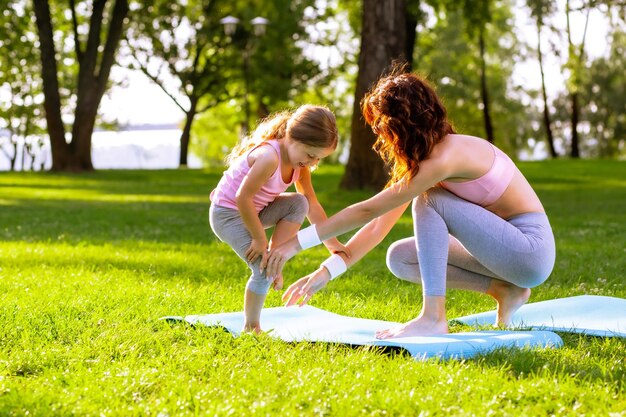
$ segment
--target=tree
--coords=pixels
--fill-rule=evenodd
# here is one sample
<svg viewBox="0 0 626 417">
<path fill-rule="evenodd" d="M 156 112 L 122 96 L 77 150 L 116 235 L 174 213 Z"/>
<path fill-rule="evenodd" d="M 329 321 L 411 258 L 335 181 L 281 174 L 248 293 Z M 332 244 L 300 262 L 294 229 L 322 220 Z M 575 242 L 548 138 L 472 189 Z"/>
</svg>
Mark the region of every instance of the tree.
<svg viewBox="0 0 626 417">
<path fill-rule="evenodd" d="M 46 0 L 33 0 L 33 5 L 39 39 L 45 109 L 48 132 L 50 138 L 52 154 L 52 170 L 86 171 L 93 170 L 91 155 L 91 139 L 100 102 L 107 87 L 111 68 L 115 61 L 117 48 L 123 31 L 123 25 L 129 9 L 128 0 L 115 0 L 113 6 L 108 0 L 95 0 L 76 4 L 75 0 L 69 0 L 69 9 L 62 8 L 55 16 L 57 31 L 62 32 L 69 23 L 62 19 L 67 15 L 71 18 L 71 34 L 64 33 L 59 51 L 55 45 L 55 29 L 52 22 L 50 2 Z M 60 77 L 73 77 L 73 90 L 68 93 L 66 99 L 74 104 L 73 119 L 70 141 L 66 137 L 66 130 L 62 114 L 62 98 Z M 77 72 L 66 74 L 59 74 L 58 54 L 78 66 Z M 73 57 L 68 56 L 64 47 L 67 43 L 73 47 Z"/>
<path fill-rule="evenodd" d="M 583 119 L 589 127 L 589 137 L 582 144 L 586 154 L 601 157 L 618 157 L 626 154 L 626 87 L 626 75 L 624 71 L 626 64 L 626 32 L 621 28 L 614 26 L 610 38 L 610 51 L 608 57 L 601 57 L 591 62 L 588 70 L 589 74 L 581 90 L 581 99 L 586 105 L 582 113 Z"/>
<path fill-rule="evenodd" d="M 37 74 L 41 73 L 38 57 L 32 47 L 34 35 L 34 28 L 22 1 L 11 1 L 6 4 L 6 8 L 0 13 L 0 43 L 3 53 L 0 63 L 0 129 L 5 132 L 0 138 L 0 151 L 8 160 L 10 169 L 35 169 L 35 159 L 39 159 L 43 145 L 39 136 L 43 131 L 43 116 L 40 110 L 41 104 L 41 82 Z M 40 160 L 37 165 L 42 165 Z"/>
<path fill-rule="evenodd" d="M 217 1 L 209 0 L 204 1 L 176 2 L 157 0 L 148 0 L 138 3 L 132 13 L 132 17 L 125 43 L 133 57 L 130 67 L 141 71 L 167 94 L 184 113 L 186 118 L 180 139 L 180 150 L 179 163 L 182 167 L 187 165 L 191 129 L 195 116 L 216 105 L 225 98 L 223 86 L 227 76 L 220 60 L 224 46 L 220 41 L 221 25 L 213 10 Z M 186 103 L 180 101 L 184 96 Z"/>
<path fill-rule="evenodd" d="M 486 135 L 481 92 L 481 77 L 477 76 L 481 63 L 479 45 L 472 38 L 466 27 L 466 18 L 462 9 L 441 8 L 436 11 L 431 25 L 420 32 L 417 40 L 415 66 L 417 72 L 427 75 L 444 101 L 450 117 L 458 131 L 479 136 Z M 521 103 L 522 88 L 515 84 L 513 73 L 516 58 L 520 52 L 520 45 L 511 25 L 512 13 L 509 3 L 504 2 L 495 5 L 491 11 L 492 19 L 488 26 L 490 35 L 494 40 L 485 43 L 486 69 L 494 136 L 499 138 L 498 146 L 508 151 L 512 151 L 527 146 L 527 140 L 533 133 L 528 118 L 533 114 L 529 107 Z"/>
<path fill-rule="evenodd" d="M 407 50 L 406 41 L 406 18 L 407 10 L 404 0 L 390 0 L 383 2 L 376 0 L 363 0 L 361 34 L 361 43 L 358 61 L 358 70 L 351 129 L 351 145 L 349 158 L 344 175 L 341 182 L 341 187 L 348 189 L 381 189 L 388 180 L 388 177 L 383 162 L 372 148 L 376 138 L 372 131 L 363 121 L 360 109 L 360 101 L 373 83 L 388 70 L 391 63 L 397 59 L 406 59 L 405 54 Z"/>
<path fill-rule="evenodd" d="M 126 42 L 134 58 L 131 67 L 140 70 L 167 93 L 187 116 L 181 137 L 180 166 L 186 166 L 195 117 L 229 100 L 238 103 L 243 97 L 242 130 L 248 132 L 251 101 L 256 102 L 259 117 L 266 116 L 274 103 L 288 98 L 305 87 L 307 78 L 317 74 L 316 66 L 303 56 L 298 43 L 306 39 L 307 35 L 302 23 L 304 10 L 315 3 L 311 0 L 296 3 L 285 0 L 271 2 L 253 1 L 234 1 L 227 3 L 214 0 L 192 0 L 182 3 L 163 0 L 150 0 L 137 5 Z M 258 38 L 253 35 L 248 22 L 259 14 L 270 21 L 266 34 Z M 241 21 L 232 37 L 226 36 L 220 20 L 228 15 L 237 16 Z M 214 148 L 210 144 L 198 148 Z"/>
<path fill-rule="evenodd" d="M 492 6 L 493 0 L 465 0 L 461 2 L 455 1 L 446 1 L 445 4 L 448 11 L 462 10 L 465 23 L 466 30 L 471 39 L 478 45 L 480 90 L 481 106 L 486 137 L 488 141 L 492 143 L 495 141 L 493 124 L 490 109 L 491 108 L 489 89 L 487 80 L 486 41 L 490 38 L 487 33 L 487 26 L 492 20 Z"/>
<path fill-rule="evenodd" d="M 570 0 L 566 0 L 566 22 L 568 46 L 568 60 L 566 66 L 570 73 L 567 83 L 568 90 L 570 94 L 571 106 L 571 145 L 570 156 L 575 159 L 580 157 L 578 128 L 580 116 L 579 95 L 583 76 L 584 54 L 584 49 L 588 25 L 591 6 L 583 2 L 581 9 L 585 14 L 585 23 L 581 42 L 577 49 L 573 41 L 570 20 L 572 9 Z"/>
<path fill-rule="evenodd" d="M 555 149 L 550 113 L 547 96 L 543 63 L 542 42 L 542 33 L 546 18 L 553 14 L 555 5 L 551 0 L 528 0 L 528 6 L 530 7 L 531 15 L 535 20 L 537 32 L 537 54 L 541 78 L 541 88 L 543 103 L 543 122 L 549 151 L 552 158 L 556 158 L 558 156 Z"/>
</svg>

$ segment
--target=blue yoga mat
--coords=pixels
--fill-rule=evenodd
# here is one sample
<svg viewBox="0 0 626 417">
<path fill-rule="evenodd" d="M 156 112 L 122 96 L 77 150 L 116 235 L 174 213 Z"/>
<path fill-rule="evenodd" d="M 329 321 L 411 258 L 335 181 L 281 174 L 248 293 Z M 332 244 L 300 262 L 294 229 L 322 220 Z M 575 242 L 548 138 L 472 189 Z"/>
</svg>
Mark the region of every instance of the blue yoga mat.
<svg viewBox="0 0 626 417">
<path fill-rule="evenodd" d="M 603 296 L 583 295 L 578 296 L 526 304 L 515 313 L 512 319 L 511 328 L 527 327 L 528 328 L 577 333 L 597 336 L 614 337 L 626 337 L 626 299 Z M 496 316 L 496 311 L 482 313 L 466 316 L 456 319 L 466 324 L 473 325 L 480 325 L 493 324 Z"/>
<path fill-rule="evenodd" d="M 409 337 L 380 340 L 375 338 L 375 331 L 393 327 L 399 323 L 343 316 L 307 305 L 302 307 L 279 307 L 262 309 L 261 318 L 262 327 L 272 336 L 288 342 L 296 342 L 305 341 L 338 343 L 356 345 L 390 346 L 405 349 L 414 357 L 420 359 L 437 358 L 448 359 L 468 358 L 500 348 L 516 347 L 521 348 L 550 348 L 562 346 L 562 340 L 557 334 L 547 331 L 481 331 L 458 333 L 429 337 Z M 242 312 L 216 314 L 162 317 L 168 320 L 183 320 L 191 324 L 199 324 L 215 327 L 224 327 L 235 336 L 239 335 L 244 321 Z"/>
</svg>

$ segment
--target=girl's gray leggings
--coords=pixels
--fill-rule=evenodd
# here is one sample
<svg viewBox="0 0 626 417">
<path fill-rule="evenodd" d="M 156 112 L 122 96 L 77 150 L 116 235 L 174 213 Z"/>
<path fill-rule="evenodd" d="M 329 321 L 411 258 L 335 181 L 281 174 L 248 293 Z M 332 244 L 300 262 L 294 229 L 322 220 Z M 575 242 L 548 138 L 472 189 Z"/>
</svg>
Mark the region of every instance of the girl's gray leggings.
<svg viewBox="0 0 626 417">
<path fill-rule="evenodd" d="M 543 213 L 534 212 L 522 214 L 506 220 L 480 206 L 465 200 L 439 187 L 435 187 L 413 200 L 413 213 L 415 236 L 398 241 L 391 245 L 387 253 L 387 265 L 391 272 L 399 278 L 422 284 L 425 296 L 444 296 L 447 287 L 485 292 L 494 278 L 512 283 L 520 287 L 529 288 L 539 285 L 547 279 L 553 268 L 555 260 L 555 241 L 547 216 Z"/>
<path fill-rule="evenodd" d="M 266 278 L 265 273 L 259 270 L 261 258 L 252 263 L 247 262 L 245 254 L 251 243 L 252 239 L 241 218 L 239 211 L 234 209 L 211 205 L 209 212 L 209 219 L 212 230 L 220 240 L 230 245 L 240 258 L 245 261 L 251 271 L 251 275 L 245 287 L 256 294 L 266 294 L 271 284 Z M 286 221 L 301 224 L 308 213 L 308 201 L 304 195 L 297 193 L 284 193 L 279 196 L 259 213 L 259 218 L 266 229 L 275 225 L 282 221 Z"/>
</svg>

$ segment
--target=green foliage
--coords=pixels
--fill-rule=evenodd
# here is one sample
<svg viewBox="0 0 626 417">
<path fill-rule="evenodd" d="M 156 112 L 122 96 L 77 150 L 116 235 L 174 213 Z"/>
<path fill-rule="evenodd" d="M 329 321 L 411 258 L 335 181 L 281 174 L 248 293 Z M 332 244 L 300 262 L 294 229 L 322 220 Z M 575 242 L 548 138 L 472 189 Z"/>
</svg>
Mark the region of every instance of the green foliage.
<svg viewBox="0 0 626 417">
<path fill-rule="evenodd" d="M 232 128 L 241 121 L 241 114 L 233 108 L 232 104 L 227 102 L 218 105 L 197 118 L 192 128 L 192 135 L 194 139 L 190 146 L 192 153 L 200 158 L 206 167 L 220 167 L 224 164 L 224 159 L 239 140 L 239 134 L 238 130 Z"/>
<path fill-rule="evenodd" d="M 609 56 L 599 58 L 591 62 L 588 69 L 588 76 L 581 92 L 582 101 L 585 105 L 583 109 L 583 118 L 587 121 L 589 129 L 584 133 L 590 140 L 583 142 L 583 150 L 586 155 L 608 157 L 626 156 L 626 75 L 624 71 L 626 64 L 626 32 L 617 29 L 612 33 Z"/>
<path fill-rule="evenodd" d="M 42 85 L 39 75 L 41 66 L 39 61 L 39 57 L 32 45 L 35 39 L 34 25 L 23 2 L 14 0 L 6 2 L 0 13 L 0 47 L 2 51 L 2 57 L 0 61 L 0 148 L 2 155 L 10 161 L 12 169 L 16 168 L 18 157 L 22 156 L 20 167 L 25 170 L 24 162 L 28 163 L 28 167 L 35 168 L 34 160 L 38 155 L 42 146 L 39 135 L 43 134 L 45 127 L 45 123 L 42 105 Z M 30 163 L 23 153 L 30 156 Z"/>
<path fill-rule="evenodd" d="M 249 40 L 252 81 L 250 89 L 250 99 L 252 106 L 256 106 L 255 123 L 251 123 L 251 129 L 255 128 L 259 120 L 271 113 L 309 103 L 329 106 L 336 113 L 342 142 L 347 139 L 352 109 L 350 89 L 354 78 L 354 59 L 345 40 L 352 40 L 354 33 L 347 33 L 342 21 L 347 12 L 324 4 L 312 9 L 310 1 L 283 7 L 279 4 L 262 3 L 252 9 L 238 9 L 231 13 L 240 17 L 244 24 L 257 14 L 269 18 L 270 22 L 263 37 Z M 192 135 L 199 146 L 192 145 L 196 153 L 206 156 L 205 162 L 213 165 L 223 157 L 235 143 L 244 114 L 241 97 L 243 93 L 242 75 L 239 71 L 241 64 L 240 50 L 233 46 L 226 51 L 232 59 L 233 71 L 230 83 L 233 99 L 199 116 L 199 126 L 193 126 Z M 340 53 L 344 62 L 331 66 L 324 62 L 314 63 L 310 50 Z M 232 42 L 239 48 L 244 48 L 242 34 L 233 36 Z M 289 10 L 296 15 L 287 17 L 283 15 Z M 246 26 L 238 28 L 245 33 Z M 335 153 L 331 159 L 336 158 L 339 153 Z M 299 13 L 300 19 L 294 19 Z"/>
<path fill-rule="evenodd" d="M 485 137 L 480 91 L 480 67 L 478 45 L 467 28 L 466 17 L 461 10 L 439 11 L 434 27 L 421 33 L 417 39 L 415 62 L 415 70 L 426 75 L 436 86 L 445 103 L 452 121 L 460 132 Z M 510 58 L 519 54 L 520 45 L 513 30 L 511 5 L 505 2 L 493 7 L 491 14 L 491 22 L 486 24 L 487 68 L 487 81 L 489 88 L 491 111 L 497 145 L 507 150 L 523 148 L 531 135 L 528 120 L 529 112 L 521 102 L 521 87 L 513 84 L 512 75 L 515 62 Z"/>
<path fill-rule="evenodd" d="M 581 157 L 592 157 L 623 158 L 626 153 L 626 102 L 623 97 L 626 92 L 626 80 L 624 76 L 624 53 L 626 42 L 626 37 L 622 30 L 616 28 L 611 33 L 609 54 L 605 57 L 600 57 L 590 61 L 585 64 L 584 76 L 580 78 L 582 83 L 579 88 L 580 124 L 579 130 Z M 563 138 L 571 134 L 571 102 L 568 91 L 563 91 L 554 99 L 555 114 L 555 133 Z"/>
<path fill-rule="evenodd" d="M 216 7 L 217 1 L 209 0 L 188 1 L 183 3 L 158 0 L 151 0 L 133 3 L 129 27 L 126 36 L 126 44 L 132 57 L 129 67 L 141 70 L 165 90 L 185 112 L 191 111 L 189 103 L 179 102 L 179 97 L 186 97 L 193 102 L 201 101 L 204 108 L 210 108 L 226 96 L 224 85 L 229 76 L 228 63 L 223 60 L 224 52 L 223 28 L 219 22 Z M 173 91 L 173 86 L 177 86 L 177 91 Z"/>
<path fill-rule="evenodd" d="M 162 316 L 240 311 L 247 273 L 238 256 L 211 234 L 207 221 L 208 194 L 220 178 L 221 170 L 104 171 L 82 175 L 0 173 L 0 252 L 2 256 L 0 280 L 0 415 L 68 416 L 192 415 L 428 415 L 439 416 L 462 415 L 622 415 L 626 405 L 625 340 L 562 334 L 566 346 L 555 350 L 501 350 L 472 360 L 418 362 L 403 353 L 318 343 L 283 343 L 266 335 L 234 338 L 222 330 L 168 324 L 157 319 Z M 520 164 L 542 199 L 555 231 L 558 257 L 554 272 L 547 282 L 533 290 L 531 302 L 588 293 L 626 298 L 622 272 L 626 269 L 626 215 L 622 207 L 626 197 L 626 164 L 614 161 L 556 161 Z M 406 214 L 382 244 L 312 300 L 313 305 L 344 315 L 398 321 L 408 320 L 418 313 L 422 294 L 417 286 L 394 278 L 384 265 L 385 251 L 392 241 L 412 234 L 411 218 Z M 369 195 L 364 192 L 337 192 L 341 168 L 324 166 L 312 176 L 321 202 L 330 214 Z M 494 308 L 493 301 L 487 296 L 461 291 L 448 292 L 449 318 Z M 328 255 L 318 247 L 289 261 L 286 271 L 287 284 L 312 270 Z M 281 306 L 279 292 L 268 295 L 267 307 Z M 453 324 L 452 331 L 468 330 Z"/>
</svg>

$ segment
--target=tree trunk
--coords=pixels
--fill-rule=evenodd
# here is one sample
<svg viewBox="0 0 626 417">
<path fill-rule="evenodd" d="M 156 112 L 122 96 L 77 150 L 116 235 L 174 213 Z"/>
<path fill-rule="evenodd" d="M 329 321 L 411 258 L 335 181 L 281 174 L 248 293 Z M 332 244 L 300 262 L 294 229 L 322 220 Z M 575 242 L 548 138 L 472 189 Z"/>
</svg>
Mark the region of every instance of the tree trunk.
<svg viewBox="0 0 626 417">
<path fill-rule="evenodd" d="M 571 151 L 570 156 L 573 158 L 580 158 L 579 145 L 578 127 L 579 119 L 579 115 L 578 92 L 571 94 L 572 115 L 571 120 L 572 135 L 571 144 Z"/>
<path fill-rule="evenodd" d="M 92 136 L 99 105 L 106 88 L 111 68 L 115 60 L 115 53 L 122 35 L 123 24 L 129 9 L 128 0 L 116 0 L 110 18 L 105 45 L 101 46 L 103 16 L 107 0 L 94 0 L 85 50 L 81 48 L 80 39 L 76 38 L 77 28 L 74 28 L 75 48 L 79 69 L 76 95 L 77 99 L 72 130 L 72 141 L 68 144 L 65 138 L 65 130 L 61 117 L 61 102 L 59 92 L 58 73 L 49 5 L 46 0 L 34 0 L 33 5 L 35 12 L 40 41 L 44 98 L 44 104 L 51 144 L 53 171 L 86 171 L 93 170 L 91 155 Z"/>
<path fill-rule="evenodd" d="M 571 71 L 573 80 L 570 94 L 572 110 L 571 117 L 571 125 L 572 135 L 570 156 L 573 158 L 580 158 L 578 128 L 580 112 L 578 98 L 581 77 L 579 72 L 582 71 L 584 54 L 584 48 L 590 13 L 590 4 L 583 5 L 586 10 L 586 16 L 582 39 L 579 49 L 579 53 L 576 55 L 576 49 L 571 36 L 570 11 L 570 1 L 567 0 L 565 5 L 566 7 L 566 22 L 568 45 L 569 61 L 572 65 Z"/>
<path fill-rule="evenodd" d="M 198 98 L 194 97 L 190 97 L 190 106 L 189 111 L 186 112 L 186 119 L 185 123 L 180 139 L 180 152 L 179 167 L 186 167 L 188 164 L 188 152 L 190 140 L 190 133 L 194 118 L 195 118 L 197 108 Z"/>
<path fill-rule="evenodd" d="M 542 53 L 541 46 L 541 24 L 538 22 L 537 28 L 538 32 L 538 43 L 537 45 L 539 66 L 540 68 L 542 93 L 544 105 L 543 114 L 544 125 L 546 132 L 546 137 L 551 157 L 553 158 L 557 158 L 557 154 L 554 145 L 553 133 L 551 127 L 551 121 L 550 116 L 546 89 L 545 84 L 545 78 L 544 74 Z"/>
<path fill-rule="evenodd" d="M 417 18 L 410 13 L 406 13 L 406 20 L 405 18 L 406 29 L 405 56 L 410 70 L 414 69 L 413 68 L 413 59 L 415 47 L 415 43 L 417 36 L 416 30 L 418 22 Z"/>
<path fill-rule="evenodd" d="M 40 46 L 40 52 L 42 67 L 42 75 L 44 99 L 44 106 L 48 132 L 50 139 L 52 158 L 52 170 L 61 170 L 65 166 L 68 156 L 69 148 L 65 136 L 65 130 L 61 116 L 61 102 L 59 92 L 59 85 L 57 75 L 58 71 L 54 44 L 49 5 L 47 0 L 34 0 L 33 4 L 39 36 Z"/>
<path fill-rule="evenodd" d="M 374 82 L 389 69 L 390 65 L 394 59 L 405 58 L 406 46 L 406 5 L 404 0 L 389 0 L 382 2 L 378 0 L 364 0 L 361 36 L 361 45 L 358 62 L 359 66 L 353 111 L 351 130 L 351 146 L 349 159 L 340 186 L 346 189 L 369 189 L 378 190 L 382 188 L 389 179 L 383 162 L 372 148 L 376 138 L 370 127 L 365 124 L 360 111 L 360 101 Z"/>
<path fill-rule="evenodd" d="M 494 136 L 493 127 L 490 114 L 488 88 L 487 83 L 485 53 L 485 45 L 483 28 L 481 27 L 479 31 L 480 64 L 481 71 L 480 75 L 481 87 L 481 96 L 483 107 L 483 112 L 486 137 L 489 142 L 494 143 Z"/>
</svg>

